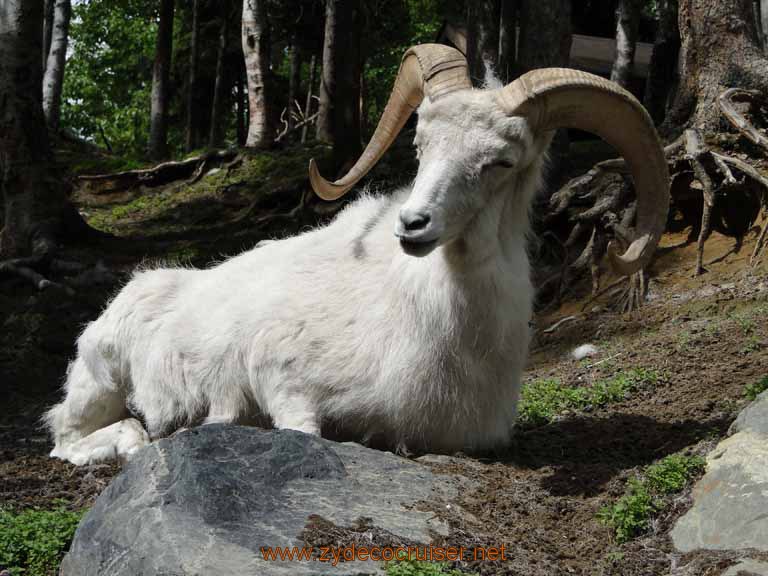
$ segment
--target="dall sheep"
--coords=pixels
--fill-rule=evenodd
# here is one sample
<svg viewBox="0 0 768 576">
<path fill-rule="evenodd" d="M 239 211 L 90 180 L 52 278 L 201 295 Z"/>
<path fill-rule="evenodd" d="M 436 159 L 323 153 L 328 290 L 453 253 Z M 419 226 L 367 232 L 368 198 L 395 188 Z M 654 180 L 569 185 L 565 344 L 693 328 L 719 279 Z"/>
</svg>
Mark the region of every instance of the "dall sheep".
<svg viewBox="0 0 768 576">
<path fill-rule="evenodd" d="M 413 184 L 388 196 L 364 196 L 344 209 L 331 224 L 288 239 L 266 243 L 209 269 L 156 269 L 137 272 L 96 321 L 87 326 L 78 341 L 78 354 L 67 372 L 64 400 L 46 415 L 56 443 L 51 455 L 81 464 L 130 455 L 150 440 L 184 426 L 214 422 L 254 422 L 398 448 L 433 451 L 482 450 L 500 446 L 510 440 L 528 347 L 534 293 L 526 248 L 531 200 L 539 185 L 546 151 L 556 127 L 580 128 L 603 137 L 623 154 L 634 177 L 638 197 L 636 238 L 622 256 L 611 246 L 608 257 L 618 273 L 632 274 L 648 262 L 664 229 L 669 200 L 667 163 L 653 125 L 641 104 L 617 85 L 585 73 L 564 69 L 536 70 L 497 90 L 472 90 L 463 54 L 444 45 L 420 45 L 406 51 L 388 105 L 368 146 L 348 175 L 333 184 L 323 179 L 312 161 L 309 181 L 322 199 L 337 199 L 354 186 L 383 155 L 414 110 L 419 109 L 415 139 L 420 165 Z"/>
</svg>

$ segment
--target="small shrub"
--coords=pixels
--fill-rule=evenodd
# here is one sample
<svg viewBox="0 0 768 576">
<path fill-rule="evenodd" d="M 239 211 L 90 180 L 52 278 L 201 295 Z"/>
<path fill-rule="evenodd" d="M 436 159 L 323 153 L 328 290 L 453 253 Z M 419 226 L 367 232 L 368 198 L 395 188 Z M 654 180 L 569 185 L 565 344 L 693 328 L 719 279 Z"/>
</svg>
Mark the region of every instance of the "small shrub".
<svg viewBox="0 0 768 576">
<path fill-rule="evenodd" d="M 549 423 L 560 413 L 566 410 L 585 410 L 600 407 L 623 400 L 642 385 L 656 383 L 660 377 L 654 370 L 632 369 L 620 373 L 610 378 L 596 381 L 592 386 L 571 387 L 563 385 L 556 379 L 541 380 L 526 385 L 522 388 L 519 409 L 519 420 L 521 424 L 538 425 Z"/>
<path fill-rule="evenodd" d="M 455 569 L 451 569 L 448 564 L 404 559 L 386 563 L 385 571 L 387 576 L 467 576 L 467 574 Z"/>
<path fill-rule="evenodd" d="M 764 376 L 760 381 L 747 385 L 744 390 L 744 394 L 750 401 L 754 401 L 761 393 L 768 389 L 768 376 Z"/>
<path fill-rule="evenodd" d="M 677 493 L 684 489 L 693 477 L 697 476 L 706 467 L 703 457 L 673 454 L 648 467 L 640 477 L 631 478 L 628 482 L 626 492 L 613 505 L 603 507 L 598 513 L 598 519 L 613 530 L 617 543 L 624 543 L 646 530 L 653 515 L 665 507 L 665 503 L 662 497 Z"/>
<path fill-rule="evenodd" d="M 78 524 L 84 513 L 67 510 L 62 502 L 59 508 L 52 510 L 27 510 L 17 513 L 0 509 L 0 570 L 7 569 L 12 576 L 22 575 L 27 576 L 46 576 L 54 572 L 61 558 L 68 548 Z"/>
</svg>

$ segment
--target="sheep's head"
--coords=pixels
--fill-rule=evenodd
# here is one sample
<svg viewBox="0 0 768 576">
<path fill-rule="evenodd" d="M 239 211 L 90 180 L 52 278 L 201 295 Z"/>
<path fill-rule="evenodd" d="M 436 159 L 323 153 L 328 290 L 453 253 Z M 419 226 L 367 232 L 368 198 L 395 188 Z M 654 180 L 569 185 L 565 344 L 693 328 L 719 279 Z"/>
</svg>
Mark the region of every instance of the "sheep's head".
<svg viewBox="0 0 768 576">
<path fill-rule="evenodd" d="M 574 70 L 554 68 L 532 71 L 499 90 L 471 90 L 466 61 L 460 52 L 445 46 L 428 44 L 413 47 L 406 52 L 386 109 L 372 138 L 361 157 L 347 175 L 332 184 L 321 177 L 314 162 L 310 162 L 310 180 L 317 194 L 328 201 L 342 196 L 371 169 L 393 141 L 413 111 L 419 108 L 416 142 L 420 155 L 420 165 L 411 196 L 402 208 L 396 231 L 405 250 L 415 254 L 427 253 L 436 245 L 458 235 L 466 223 L 488 201 L 483 196 L 499 186 L 477 184 L 483 179 L 503 179 L 526 167 L 541 154 L 553 130 L 562 127 L 577 128 L 598 134 L 617 149 L 625 158 L 634 177 L 638 198 L 636 238 L 623 255 L 618 254 L 613 245 L 609 245 L 610 262 L 618 273 L 630 274 L 642 268 L 649 260 L 664 229 L 669 201 L 669 176 L 663 150 L 648 114 L 633 96 L 616 85 L 601 78 Z"/>
</svg>

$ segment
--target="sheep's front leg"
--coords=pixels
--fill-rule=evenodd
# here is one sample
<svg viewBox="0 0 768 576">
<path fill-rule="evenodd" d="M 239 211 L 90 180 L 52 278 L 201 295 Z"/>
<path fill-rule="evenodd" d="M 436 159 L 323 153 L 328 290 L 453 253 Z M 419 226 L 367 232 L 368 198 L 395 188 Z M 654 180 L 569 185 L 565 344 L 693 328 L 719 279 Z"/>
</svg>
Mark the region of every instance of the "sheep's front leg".
<svg viewBox="0 0 768 576">
<path fill-rule="evenodd" d="M 128 418 L 96 431 L 70 445 L 63 451 L 52 455 L 69 461 L 78 466 L 107 461 L 127 459 L 144 446 L 150 443 L 149 437 L 142 426 L 136 419 Z"/>
<path fill-rule="evenodd" d="M 279 397 L 271 403 L 270 410 L 275 427 L 279 429 L 291 429 L 319 436 L 320 434 L 320 420 L 315 409 L 311 404 L 308 399 L 302 396 L 294 395 L 284 395 Z"/>
</svg>

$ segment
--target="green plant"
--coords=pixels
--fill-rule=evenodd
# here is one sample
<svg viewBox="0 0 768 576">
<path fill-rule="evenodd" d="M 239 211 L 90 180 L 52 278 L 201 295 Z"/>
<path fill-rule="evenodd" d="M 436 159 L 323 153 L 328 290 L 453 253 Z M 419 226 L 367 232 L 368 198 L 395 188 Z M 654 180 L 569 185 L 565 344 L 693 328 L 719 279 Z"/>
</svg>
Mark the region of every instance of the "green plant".
<svg viewBox="0 0 768 576">
<path fill-rule="evenodd" d="M 642 385 L 656 383 L 660 377 L 655 371 L 644 369 L 631 369 L 619 373 L 609 378 L 598 380 L 590 386 L 570 387 L 562 384 L 556 379 L 539 380 L 523 386 L 519 407 L 519 422 L 528 425 L 539 425 L 551 422 L 560 413 L 566 410 L 585 410 L 600 407 L 623 400 Z"/>
<path fill-rule="evenodd" d="M 4 568 L 10 571 L 11 575 L 38 576 L 46 576 L 54 572 L 61 558 L 67 549 L 84 512 L 80 511 L 75 512 L 68 510 L 63 502 L 59 502 L 59 507 L 53 510 L 32 509 L 16 513 L 0 509 L 0 569 Z"/>
<path fill-rule="evenodd" d="M 387 562 L 385 569 L 387 576 L 468 576 L 457 569 L 451 569 L 447 563 L 436 563 L 405 559 Z"/>
<path fill-rule="evenodd" d="M 598 513 L 598 519 L 613 530 L 617 542 L 621 544 L 626 542 L 647 529 L 652 515 L 665 507 L 664 497 L 681 491 L 693 477 L 699 474 L 704 469 L 705 463 L 703 457 L 675 454 L 667 457 L 654 464 L 647 467 L 641 476 L 632 478 L 628 481 L 625 493 L 612 505 L 603 507 Z"/>
<path fill-rule="evenodd" d="M 746 385 L 744 390 L 744 394 L 750 401 L 754 401 L 761 393 L 768 389 L 768 376 L 764 376 L 760 381 L 756 382 Z"/>
</svg>

